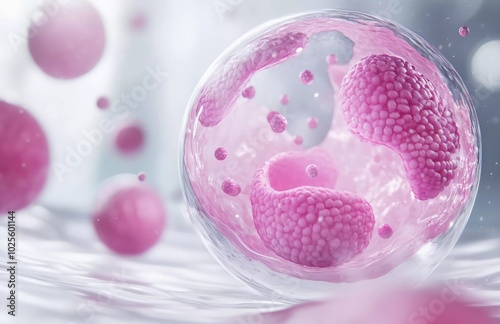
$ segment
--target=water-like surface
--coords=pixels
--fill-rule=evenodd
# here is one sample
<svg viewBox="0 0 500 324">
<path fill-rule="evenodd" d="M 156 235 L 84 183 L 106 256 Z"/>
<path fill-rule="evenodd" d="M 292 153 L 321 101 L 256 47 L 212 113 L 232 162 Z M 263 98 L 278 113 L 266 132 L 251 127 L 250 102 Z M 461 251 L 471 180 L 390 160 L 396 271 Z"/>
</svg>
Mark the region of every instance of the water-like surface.
<svg viewBox="0 0 500 324">
<path fill-rule="evenodd" d="M 36 206 L 17 213 L 18 265 L 18 314 L 14 323 L 41 323 L 40 318 L 55 324 L 62 323 L 228 323 L 235 322 L 234 318 L 246 314 L 268 311 L 286 306 L 280 302 L 268 300 L 229 275 L 211 256 L 184 217 L 185 212 L 180 201 L 169 205 L 169 226 L 159 244 L 145 256 L 132 258 L 113 255 L 96 238 L 87 214 Z M 500 316 L 500 239 L 498 233 L 484 231 L 478 232 L 468 231 L 447 259 L 430 278 L 437 280 L 458 280 L 461 284 L 485 299 L 483 306 L 493 308 Z M 0 220 L 0 251 L 2 267 L 6 265 L 6 218 Z M 13 323 L 13 319 L 5 315 L 3 307 L 0 313 L 0 323 Z M 6 271 L 1 271 L 2 299 L 5 295 L 4 284 L 7 280 Z"/>
</svg>

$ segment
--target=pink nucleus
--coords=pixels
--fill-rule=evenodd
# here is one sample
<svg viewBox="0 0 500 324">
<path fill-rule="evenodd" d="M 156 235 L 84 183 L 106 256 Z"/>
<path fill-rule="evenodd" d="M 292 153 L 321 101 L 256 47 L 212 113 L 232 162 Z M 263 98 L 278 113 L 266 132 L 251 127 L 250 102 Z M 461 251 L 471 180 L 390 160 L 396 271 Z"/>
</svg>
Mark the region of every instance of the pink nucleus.
<svg viewBox="0 0 500 324">
<path fill-rule="evenodd" d="M 317 118 L 313 117 L 310 117 L 307 122 L 308 126 L 310 129 L 314 129 L 318 127 L 319 122 Z"/>
<path fill-rule="evenodd" d="M 241 187 L 232 179 L 228 178 L 222 182 L 221 188 L 223 192 L 230 196 L 232 196 L 234 197 L 239 195 L 241 191 Z"/>
<path fill-rule="evenodd" d="M 6 215 L 6 211 L 18 211 L 32 203 L 38 196 L 44 187 L 47 179 L 49 166 L 49 148 L 45 133 L 37 121 L 28 111 L 18 106 L 10 104 L 0 100 L 0 211 L 0 215 Z"/>
<path fill-rule="evenodd" d="M 468 26 L 462 26 L 459 28 L 459 32 L 460 36 L 464 37 L 468 36 L 469 32 L 470 31 Z"/>
<path fill-rule="evenodd" d="M 287 94 L 283 94 L 280 100 L 281 104 L 283 105 L 287 105 L 289 102 L 289 98 Z"/>
<path fill-rule="evenodd" d="M 162 198 L 152 189 L 143 183 L 136 185 L 123 187 L 119 188 L 105 200 L 102 204 L 98 204 L 92 216 L 94 227 L 99 238 L 107 247 L 118 254 L 131 255 L 137 255 L 145 252 L 149 249 L 160 239 L 166 223 L 166 214 Z"/>
<path fill-rule="evenodd" d="M 132 155 L 138 153 L 142 148 L 144 144 L 145 139 L 145 135 L 143 129 L 139 125 L 132 124 L 124 127 L 119 130 L 115 139 L 115 145 L 118 151 L 123 154 L 128 155 Z"/>
<path fill-rule="evenodd" d="M 28 45 L 31 56 L 40 69 L 50 76 L 62 79 L 70 79 L 80 77 L 96 66 L 102 56 L 105 46 L 105 32 L 103 23 L 99 14 L 91 4 L 84 0 L 75 0 L 64 4 L 59 4 L 52 6 L 52 2 L 46 2 L 42 7 L 40 12 L 51 13 L 45 15 L 45 23 L 32 23 L 29 29 Z"/>
<path fill-rule="evenodd" d="M 99 97 L 97 101 L 97 107 L 100 109 L 107 109 L 109 107 L 110 103 L 108 98 L 103 96 L 101 97 Z"/>
<path fill-rule="evenodd" d="M 328 54 L 330 55 L 327 55 L 326 60 L 327 64 L 330 65 L 334 65 L 338 63 L 336 55 L 332 54 Z"/>
<path fill-rule="evenodd" d="M 291 152 L 281 153 L 261 165 L 257 171 L 252 182 L 250 198 L 255 226 L 260 237 L 268 248 L 284 259 L 303 265 L 313 267 L 334 267 L 347 262 L 365 249 L 370 241 L 374 224 L 374 216 L 370 204 L 361 197 L 351 193 L 332 189 L 335 185 L 338 173 L 330 156 L 324 151 L 317 150 L 309 152 Z M 315 177 L 311 177 L 303 171 L 313 163 L 324 170 Z"/>
<path fill-rule="evenodd" d="M 138 180 L 141 181 L 145 181 L 146 179 L 146 173 L 144 172 L 140 172 L 138 175 Z"/>
<path fill-rule="evenodd" d="M 300 145 L 303 143 L 303 139 L 302 136 L 298 135 L 297 135 L 294 140 L 294 142 L 296 145 Z"/>
<path fill-rule="evenodd" d="M 277 114 L 273 116 L 270 122 L 271 129 L 276 133 L 281 133 L 285 131 L 286 130 L 287 122 L 286 118 L 280 114 Z"/>
<path fill-rule="evenodd" d="M 225 160 L 227 156 L 227 152 L 224 148 L 220 147 L 216 149 L 214 153 L 215 158 L 220 161 Z"/>
<path fill-rule="evenodd" d="M 382 224 L 378 229 L 378 233 L 381 238 L 387 239 L 393 236 L 393 228 L 388 224 Z"/>
<path fill-rule="evenodd" d="M 314 164 L 311 164 L 306 167 L 306 172 L 309 177 L 314 178 L 318 176 L 319 172 L 319 171 L 318 167 Z"/>
<path fill-rule="evenodd" d="M 252 86 L 250 86 L 246 88 L 242 91 L 242 97 L 244 98 L 251 99 L 255 96 L 256 92 L 255 88 Z"/>
<path fill-rule="evenodd" d="M 313 83 L 314 77 L 313 73 L 309 70 L 305 70 L 300 73 L 300 79 L 303 84 L 309 85 Z"/>
<path fill-rule="evenodd" d="M 372 55 L 363 59 L 351 68 L 342 81 L 340 97 L 342 111 L 350 131 L 359 138 L 386 146 L 397 152 L 402 159 L 405 167 L 407 179 L 416 198 L 420 200 L 432 199 L 441 193 L 455 176 L 459 161 L 457 154 L 459 147 L 459 133 L 449 106 L 445 105 L 433 84 L 412 65 L 400 57 L 385 55 Z"/>
</svg>

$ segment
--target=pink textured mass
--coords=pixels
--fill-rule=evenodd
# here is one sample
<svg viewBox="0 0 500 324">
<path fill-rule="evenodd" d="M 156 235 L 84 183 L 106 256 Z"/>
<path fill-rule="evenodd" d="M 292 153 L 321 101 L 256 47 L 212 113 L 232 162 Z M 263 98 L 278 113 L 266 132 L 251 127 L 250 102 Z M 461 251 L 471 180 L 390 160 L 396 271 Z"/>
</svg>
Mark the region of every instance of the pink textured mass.
<svg viewBox="0 0 500 324">
<path fill-rule="evenodd" d="M 159 239 L 164 229 L 166 221 L 166 215 L 162 200 L 155 191 L 143 184 L 134 186 L 122 187 L 117 190 L 102 204 L 97 209 L 93 215 L 93 224 L 97 234 L 103 243 L 109 248 L 115 252 L 120 254 L 131 255 L 141 254 L 153 246 Z"/>
<path fill-rule="evenodd" d="M 366 58 L 351 68 L 343 80 L 340 97 L 343 114 L 351 132 L 360 137 L 375 143 L 387 146 L 397 152 L 403 160 L 410 186 L 416 198 L 422 200 L 434 198 L 447 187 L 455 175 L 458 163 L 459 135 L 451 111 L 446 107 L 432 84 L 409 63 L 400 58 L 387 55 L 373 55 Z"/>
<path fill-rule="evenodd" d="M 340 192 L 330 189 L 336 183 L 337 171 L 326 161 L 320 159 L 316 161 L 324 170 L 323 175 L 311 178 L 304 171 L 307 165 L 311 165 L 311 157 L 297 152 L 280 153 L 269 161 L 262 164 L 256 173 L 251 188 L 251 201 L 254 223 L 259 235 L 267 247 L 283 258 L 298 264 L 315 267 L 337 266 L 350 260 L 365 249 L 371 240 L 374 223 L 374 216 L 370 204 L 362 198 L 352 193 Z"/>
<path fill-rule="evenodd" d="M 224 180 L 221 185 L 221 188 L 223 192 L 230 196 L 232 196 L 234 197 L 239 195 L 241 191 L 241 189 L 239 185 L 232 179 L 229 178 L 229 179 Z"/>
<path fill-rule="evenodd" d="M 246 88 L 242 91 L 242 97 L 244 98 L 251 99 L 255 96 L 256 92 L 255 88 L 252 86 L 250 86 Z"/>
<path fill-rule="evenodd" d="M 300 79 L 302 83 L 308 85 L 312 84 L 314 77 L 313 73 L 309 70 L 305 70 L 300 73 Z"/>
<path fill-rule="evenodd" d="M 220 147 L 216 149 L 214 153 L 215 158 L 220 161 L 225 160 L 227 156 L 227 152 L 224 148 Z"/>
<path fill-rule="evenodd" d="M 271 118 L 270 125 L 272 130 L 276 133 L 281 133 L 285 131 L 286 130 L 287 122 L 286 118 L 280 114 L 276 114 Z"/>
<path fill-rule="evenodd" d="M 381 238 L 387 239 L 393 236 L 393 231 L 392 227 L 388 224 L 384 224 L 380 226 L 378 230 L 378 233 Z"/>
<path fill-rule="evenodd" d="M 42 7 L 43 11 L 53 15 L 45 15 L 46 23 L 34 23 L 30 26 L 28 44 L 30 53 L 36 64 L 47 74 L 55 78 L 70 79 L 79 77 L 91 70 L 99 61 L 104 51 L 105 43 L 105 33 L 103 24 L 98 12 L 91 4 L 83 0 L 75 0 L 62 5 L 55 1 L 48 2 Z"/>
<path fill-rule="evenodd" d="M 116 147 L 120 153 L 127 155 L 131 155 L 136 153 L 143 147 L 144 141 L 144 134 L 143 130 L 140 126 L 136 125 L 129 125 L 120 129 L 116 137 L 115 142 Z"/>
<path fill-rule="evenodd" d="M 459 28 L 459 32 L 460 36 L 464 37 L 468 36 L 469 32 L 469 27 L 467 26 L 462 26 Z"/>
<path fill-rule="evenodd" d="M 47 141 L 44 133 L 37 121 L 33 118 L 29 112 L 20 107 L 1 101 L 0 102 L 0 210 L 1 215 L 6 215 L 6 211 L 17 211 L 27 206 L 35 200 L 45 185 L 48 173 L 49 161 L 49 150 Z"/>
</svg>

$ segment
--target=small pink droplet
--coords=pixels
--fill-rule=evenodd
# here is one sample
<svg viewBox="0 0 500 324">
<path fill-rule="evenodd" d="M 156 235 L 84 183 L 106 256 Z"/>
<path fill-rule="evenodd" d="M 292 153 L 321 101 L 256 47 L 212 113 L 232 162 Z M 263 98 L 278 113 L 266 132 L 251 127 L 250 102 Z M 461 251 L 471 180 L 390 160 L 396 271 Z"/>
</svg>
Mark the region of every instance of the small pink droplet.
<svg viewBox="0 0 500 324">
<path fill-rule="evenodd" d="M 98 203 L 92 217 L 94 227 L 99 238 L 107 247 L 117 253 L 127 255 L 135 255 L 143 253 L 152 247 L 160 238 L 166 223 L 166 215 L 162 199 L 154 190 L 141 183 L 133 186 L 119 187 L 107 198 L 102 203 Z"/>
<path fill-rule="evenodd" d="M 280 101 L 282 103 L 280 104 L 287 105 L 289 102 L 289 98 L 287 94 L 283 94 Z"/>
<path fill-rule="evenodd" d="M 28 46 L 30 54 L 37 66 L 47 74 L 55 78 L 70 79 L 79 77 L 90 71 L 99 61 L 104 51 L 105 45 L 105 32 L 102 20 L 97 10 L 88 1 L 81 0 L 77 1 L 71 1 L 66 4 L 60 4 L 56 13 L 45 15 L 45 24 L 32 23 L 29 29 Z M 41 7 L 40 12 L 53 13 L 54 9 L 49 1 Z"/>
<path fill-rule="evenodd" d="M 270 111 L 267 116 L 267 120 L 269 124 L 270 123 L 274 116 L 278 115 L 280 113 L 276 111 Z"/>
<path fill-rule="evenodd" d="M 227 152 L 224 148 L 220 147 L 216 149 L 214 153 L 215 158 L 220 161 L 225 160 L 227 156 Z"/>
<path fill-rule="evenodd" d="M 314 178 L 318 176 L 319 172 L 319 171 L 318 167 L 314 164 L 311 164 L 306 167 L 306 171 L 307 175 L 311 178 Z"/>
<path fill-rule="evenodd" d="M 285 131 L 286 130 L 287 122 L 286 118 L 280 114 L 277 114 L 273 116 L 270 122 L 271 129 L 276 133 L 281 133 Z"/>
<path fill-rule="evenodd" d="M 393 236 L 393 231 L 392 227 L 388 224 L 384 224 L 380 226 L 378 230 L 378 233 L 381 238 L 387 239 Z"/>
<path fill-rule="evenodd" d="M 468 36 L 469 32 L 470 31 L 468 26 L 462 26 L 459 28 L 459 32 L 460 36 L 464 37 Z"/>
<path fill-rule="evenodd" d="M 318 124 L 319 124 L 318 119 L 314 117 L 310 117 L 308 120 L 308 126 L 310 129 L 314 129 L 317 128 Z"/>
<path fill-rule="evenodd" d="M 115 142 L 116 147 L 120 153 L 127 155 L 131 155 L 136 153 L 143 147 L 144 141 L 144 134 L 143 130 L 140 126 L 136 125 L 129 125 L 120 129 L 116 137 Z"/>
<path fill-rule="evenodd" d="M 294 140 L 294 142 L 296 145 L 300 145 L 303 143 L 303 139 L 302 136 L 298 135 L 297 135 Z"/>
<path fill-rule="evenodd" d="M 100 109 L 104 109 L 108 108 L 110 103 L 109 104 L 109 99 L 107 97 L 101 96 L 103 97 L 98 98 L 97 103 L 97 107 Z"/>
<path fill-rule="evenodd" d="M 242 97 L 244 98 L 251 99 L 255 96 L 256 92 L 255 88 L 252 86 L 250 86 L 246 88 L 242 91 Z"/>
<path fill-rule="evenodd" d="M 329 54 L 328 56 L 327 54 L 326 61 L 328 65 L 333 65 L 337 64 L 337 59 L 336 55 L 332 54 Z"/>
<path fill-rule="evenodd" d="M 239 195 L 241 191 L 241 189 L 240 187 L 233 179 L 229 178 L 225 180 L 224 180 L 221 186 L 221 188 L 223 191 L 225 193 L 230 196 L 232 196 L 234 197 Z"/>
<path fill-rule="evenodd" d="M 309 70 L 305 70 L 300 73 L 300 78 L 302 82 L 303 83 L 307 85 L 311 84 L 313 82 L 314 78 L 314 77 L 313 73 Z"/>
<path fill-rule="evenodd" d="M 133 16 L 132 17 L 130 22 L 132 29 L 136 30 L 140 30 L 144 28 L 146 24 L 147 18 L 145 14 L 143 13 L 137 13 Z"/>
<path fill-rule="evenodd" d="M 144 181 L 146 180 L 146 176 L 145 172 L 140 172 L 138 175 L 138 180 L 140 181 Z"/>
</svg>

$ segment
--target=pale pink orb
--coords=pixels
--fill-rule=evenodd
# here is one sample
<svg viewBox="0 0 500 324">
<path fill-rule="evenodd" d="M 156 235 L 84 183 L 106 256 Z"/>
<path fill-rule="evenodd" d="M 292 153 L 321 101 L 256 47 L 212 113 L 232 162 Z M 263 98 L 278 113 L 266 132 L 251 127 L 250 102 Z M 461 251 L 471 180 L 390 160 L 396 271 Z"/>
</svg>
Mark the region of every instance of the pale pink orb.
<svg viewBox="0 0 500 324">
<path fill-rule="evenodd" d="M 336 55 L 332 54 L 328 54 L 330 55 L 327 55 L 326 60 L 327 64 L 330 65 L 334 65 L 338 63 Z"/>
<path fill-rule="evenodd" d="M 222 191 L 228 195 L 234 197 L 239 195 L 241 191 L 241 188 L 233 179 L 229 178 L 224 180 L 221 186 Z"/>
<path fill-rule="evenodd" d="M 287 94 L 283 94 L 280 100 L 281 104 L 286 105 L 289 103 L 289 98 Z"/>
<path fill-rule="evenodd" d="M 135 154 L 140 151 L 144 144 L 145 137 L 143 129 L 139 126 L 134 124 L 132 125 L 128 125 L 124 127 L 119 130 L 115 139 L 115 143 L 117 150 L 121 153 L 126 155 L 130 155 Z"/>
<path fill-rule="evenodd" d="M 40 125 L 30 113 L 21 107 L 10 104 L 0 100 L 0 215 L 6 215 L 6 211 L 17 211 L 31 204 L 38 196 L 44 187 L 47 178 L 49 166 L 49 149 L 46 137 Z"/>
<path fill-rule="evenodd" d="M 312 84 L 314 77 L 313 73 L 309 70 L 305 70 L 300 73 L 300 79 L 302 83 L 308 85 Z"/>
<path fill-rule="evenodd" d="M 302 136 L 298 135 L 297 135 L 294 140 L 294 142 L 296 145 L 300 145 L 303 143 L 303 139 Z"/>
<path fill-rule="evenodd" d="M 255 96 L 256 92 L 255 88 L 252 86 L 250 86 L 246 88 L 242 91 L 242 97 L 244 98 L 251 99 Z"/>
<path fill-rule="evenodd" d="M 227 156 L 227 152 L 224 148 L 220 147 L 216 149 L 214 153 L 215 158 L 220 161 L 225 160 Z"/>
<path fill-rule="evenodd" d="M 310 117 L 307 122 L 308 123 L 308 127 L 311 129 L 313 129 L 317 128 L 317 127 L 319 123 L 318 119 L 314 117 Z"/>
<path fill-rule="evenodd" d="M 318 176 L 319 172 L 319 171 L 318 167 L 314 164 L 311 164 L 306 167 L 306 171 L 307 175 L 311 178 L 314 178 Z"/>
<path fill-rule="evenodd" d="M 143 13 L 135 13 L 137 14 L 133 15 L 130 21 L 130 26 L 131 24 L 132 29 L 137 30 L 141 30 L 145 27 L 147 20 L 147 16 Z"/>
<path fill-rule="evenodd" d="M 42 6 L 45 12 L 55 12 L 51 15 L 46 14 L 44 20 L 41 19 L 39 23 L 32 23 L 29 30 L 31 36 L 28 40 L 29 51 L 36 64 L 47 74 L 55 78 L 70 79 L 79 77 L 90 71 L 99 61 L 104 51 L 105 43 L 105 32 L 103 23 L 99 14 L 91 4 L 84 0 L 73 0 L 65 4 L 57 4 L 57 11 L 50 6 L 51 1 Z"/>
<path fill-rule="evenodd" d="M 462 26 L 459 28 L 459 32 L 460 36 L 464 37 L 468 36 L 468 35 L 470 31 L 468 26 Z"/>
<path fill-rule="evenodd" d="M 108 98 L 103 96 L 101 97 L 99 97 L 97 101 L 97 107 L 100 109 L 107 109 L 109 107 L 110 103 Z"/>
<path fill-rule="evenodd" d="M 138 180 L 141 181 L 145 181 L 146 179 L 146 173 L 144 172 L 140 172 L 138 175 Z"/>
<path fill-rule="evenodd" d="M 267 116 L 267 120 L 269 124 L 270 123 L 274 116 L 278 115 L 280 113 L 276 111 L 270 111 Z"/>
<path fill-rule="evenodd" d="M 378 233 L 381 238 L 387 239 L 393 236 L 393 228 L 388 224 L 382 224 L 378 229 Z"/>
<path fill-rule="evenodd" d="M 135 255 L 143 253 L 152 247 L 160 238 L 164 229 L 166 221 L 166 214 L 162 199 L 153 189 L 142 183 L 134 186 L 130 185 L 122 187 L 118 187 L 103 203 L 98 205 L 92 216 L 94 227 L 99 238 L 107 247 L 118 254 L 131 255 Z"/>
<path fill-rule="evenodd" d="M 286 130 L 287 122 L 286 118 L 280 114 L 276 114 L 271 120 L 270 123 L 271 129 L 276 133 L 281 133 L 285 131 Z"/>
</svg>

